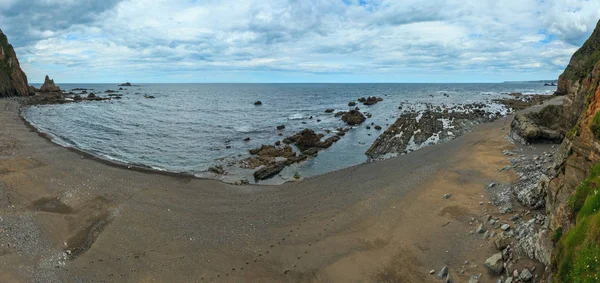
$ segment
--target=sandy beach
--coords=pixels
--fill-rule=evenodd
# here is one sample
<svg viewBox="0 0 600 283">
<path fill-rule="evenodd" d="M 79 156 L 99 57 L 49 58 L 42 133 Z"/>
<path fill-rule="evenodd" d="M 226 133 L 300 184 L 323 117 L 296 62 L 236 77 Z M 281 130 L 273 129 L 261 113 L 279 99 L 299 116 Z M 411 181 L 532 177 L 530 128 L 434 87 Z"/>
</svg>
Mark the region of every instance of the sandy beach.
<svg viewBox="0 0 600 283">
<path fill-rule="evenodd" d="M 26 125 L 19 115 L 19 103 L 0 99 L 0 262 L 0 282 L 94 282 L 101 281 L 152 282 L 250 281 L 255 282 L 440 282 L 431 272 L 447 264 L 456 282 L 466 282 L 473 275 L 483 274 L 479 282 L 491 282 L 495 277 L 482 264 L 496 249 L 480 235 L 470 233 L 486 213 L 505 219 L 488 200 L 485 189 L 489 183 L 511 183 L 517 176 L 511 171 L 498 172 L 510 162 L 502 151 L 516 148 L 506 138 L 512 116 L 476 126 L 474 130 L 454 140 L 391 159 L 352 167 L 320 176 L 276 186 L 235 186 L 216 181 L 138 171 L 99 162 L 92 157 L 53 144 Z M 551 145 L 538 145 L 536 149 L 522 148 L 535 152 Z M 560 103 L 560 97 L 546 103 Z M 534 264 L 522 259 L 519 264 Z M 453 194 L 446 200 L 444 194 Z M 543 265 L 536 271 L 541 274 Z"/>
</svg>

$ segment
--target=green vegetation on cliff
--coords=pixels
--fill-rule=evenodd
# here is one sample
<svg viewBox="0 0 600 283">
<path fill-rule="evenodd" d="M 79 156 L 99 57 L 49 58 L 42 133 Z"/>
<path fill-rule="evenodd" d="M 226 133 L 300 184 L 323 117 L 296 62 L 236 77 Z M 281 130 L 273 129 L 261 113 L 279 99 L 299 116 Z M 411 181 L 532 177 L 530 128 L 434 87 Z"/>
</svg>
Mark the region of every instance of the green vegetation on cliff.
<svg viewBox="0 0 600 283">
<path fill-rule="evenodd" d="M 571 81 L 575 81 L 581 78 L 584 78 L 591 75 L 595 65 L 600 61 L 600 21 L 593 33 L 590 37 L 577 52 L 574 53 L 570 63 L 561 76 L 568 79 Z"/>
<path fill-rule="evenodd" d="M 590 170 L 588 178 L 579 186 L 574 194 L 569 200 L 569 207 L 576 220 L 575 226 L 569 230 L 566 234 L 558 236 L 559 238 L 553 258 L 553 263 L 556 269 L 555 282 L 600 282 L 600 173 L 600 163 L 596 163 Z"/>
</svg>

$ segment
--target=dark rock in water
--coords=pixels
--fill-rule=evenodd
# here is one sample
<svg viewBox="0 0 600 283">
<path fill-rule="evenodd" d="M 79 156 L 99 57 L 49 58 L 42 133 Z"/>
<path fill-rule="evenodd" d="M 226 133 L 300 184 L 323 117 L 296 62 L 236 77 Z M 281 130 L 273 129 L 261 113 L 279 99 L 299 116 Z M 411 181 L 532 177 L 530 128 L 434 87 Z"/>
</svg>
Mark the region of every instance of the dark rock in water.
<svg viewBox="0 0 600 283">
<path fill-rule="evenodd" d="M 284 130 L 286 128 L 285 125 L 279 125 L 278 127 L 277 125 L 277 130 Z"/>
<path fill-rule="evenodd" d="M 106 90 L 105 93 L 116 93 L 119 91 L 111 90 Z"/>
<path fill-rule="evenodd" d="M 156 97 L 149 95 L 144 95 L 145 98 L 149 99 L 153 99 Z"/>
<path fill-rule="evenodd" d="M 510 135 L 514 140 L 525 144 L 534 143 L 561 143 L 565 135 L 565 130 L 562 125 L 564 124 L 562 119 L 563 107 L 555 105 L 549 105 L 538 112 L 534 112 L 525 114 L 517 114 L 511 124 L 511 130 Z"/>
<path fill-rule="evenodd" d="M 326 108 L 325 113 L 332 113 L 336 110 L 332 109 L 327 109 Z"/>
<path fill-rule="evenodd" d="M 94 93 L 90 93 L 87 97 L 88 98 L 96 98 L 96 95 Z"/>
<path fill-rule="evenodd" d="M 295 142 L 299 149 L 302 151 L 315 147 L 320 147 L 322 135 L 318 135 L 312 130 L 308 129 L 304 129 L 304 130 L 286 139 L 290 140 L 291 142 Z"/>
<path fill-rule="evenodd" d="M 350 110 L 350 111 L 343 114 L 341 119 L 349 125 L 353 126 L 362 124 L 366 119 L 366 118 L 361 112 L 354 110 Z"/>
<path fill-rule="evenodd" d="M 242 140 L 246 142 L 247 142 L 251 140 L 249 137 L 247 137 Z"/>
<path fill-rule="evenodd" d="M 28 87 L 28 83 L 26 75 L 21 69 L 15 52 L 12 45 L 10 45 L 5 34 L 0 29 L 0 97 L 15 96 L 25 96 L 32 95 L 34 92 Z"/>
<path fill-rule="evenodd" d="M 209 168 L 209 171 L 216 174 L 222 175 L 226 172 L 225 171 L 222 166 L 218 165 L 219 166 L 214 166 Z"/>
<path fill-rule="evenodd" d="M 256 106 L 258 106 L 262 105 L 262 102 L 261 101 L 257 101 L 253 104 Z"/>
<path fill-rule="evenodd" d="M 314 147 L 312 148 L 307 149 L 303 151 L 302 152 L 302 153 L 308 156 L 317 156 L 319 151 L 319 148 Z"/>
<path fill-rule="evenodd" d="M 338 112 L 333 116 L 335 117 L 339 117 L 345 114 L 346 113 L 348 113 L 344 111 L 340 111 Z"/>
<path fill-rule="evenodd" d="M 356 102 L 352 101 L 348 103 L 349 108 L 350 107 L 352 107 L 356 106 Z"/>
<path fill-rule="evenodd" d="M 83 94 L 87 94 L 89 93 L 85 90 L 84 90 L 80 93 Z"/>
<path fill-rule="evenodd" d="M 362 97 L 358 99 L 358 102 L 363 103 L 367 101 L 368 100 L 364 97 Z"/>
<path fill-rule="evenodd" d="M 119 89 L 120 90 L 124 90 L 121 86 Z"/>
<path fill-rule="evenodd" d="M 376 104 L 381 101 L 383 100 L 383 98 L 371 96 L 370 96 L 362 103 L 365 105 L 372 105 Z"/>
<path fill-rule="evenodd" d="M 373 128 L 376 130 L 382 130 L 382 127 L 378 125 L 377 125 Z"/>
<path fill-rule="evenodd" d="M 74 101 L 81 101 L 82 99 L 82 97 L 80 95 L 76 95 L 73 97 Z"/>
<path fill-rule="evenodd" d="M 276 141 L 275 144 L 276 146 L 280 146 L 281 145 L 281 141 Z"/>
<path fill-rule="evenodd" d="M 119 86 L 132 86 L 132 84 L 128 82 L 126 82 L 126 83 L 118 85 Z"/>
<path fill-rule="evenodd" d="M 285 168 L 286 164 L 286 162 L 278 162 L 278 163 L 271 165 L 266 166 L 260 169 L 253 173 L 254 178 L 257 180 L 263 180 L 271 178 L 279 173 Z"/>
<path fill-rule="evenodd" d="M 55 85 L 54 81 L 47 76 L 45 77 L 45 81 L 41 88 L 40 87 L 41 92 L 47 93 L 52 92 L 59 92 L 61 91 L 59 87 Z"/>
</svg>

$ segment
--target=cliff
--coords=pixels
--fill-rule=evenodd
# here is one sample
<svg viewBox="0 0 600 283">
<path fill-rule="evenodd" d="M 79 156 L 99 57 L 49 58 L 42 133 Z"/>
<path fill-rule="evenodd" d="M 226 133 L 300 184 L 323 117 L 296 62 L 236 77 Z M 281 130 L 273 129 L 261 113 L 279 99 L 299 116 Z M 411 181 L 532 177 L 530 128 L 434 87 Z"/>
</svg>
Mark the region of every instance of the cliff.
<svg viewBox="0 0 600 283">
<path fill-rule="evenodd" d="M 556 175 L 549 184 L 546 199 L 547 226 L 553 234 L 554 247 L 553 258 L 550 267 L 555 282 L 596 282 L 600 276 L 600 265 L 597 260 L 600 255 L 600 195 L 597 190 L 600 186 L 600 99 L 600 21 L 593 34 L 573 56 L 568 66 L 559 79 L 558 94 L 565 95 L 562 114 L 563 121 L 571 128 L 561 145 L 555 161 Z"/>
<path fill-rule="evenodd" d="M 28 95 L 29 93 L 27 78 L 25 74 L 21 69 L 15 52 L 12 46 L 8 42 L 6 35 L 0 30 L 0 97 L 11 96 L 21 96 Z"/>
</svg>

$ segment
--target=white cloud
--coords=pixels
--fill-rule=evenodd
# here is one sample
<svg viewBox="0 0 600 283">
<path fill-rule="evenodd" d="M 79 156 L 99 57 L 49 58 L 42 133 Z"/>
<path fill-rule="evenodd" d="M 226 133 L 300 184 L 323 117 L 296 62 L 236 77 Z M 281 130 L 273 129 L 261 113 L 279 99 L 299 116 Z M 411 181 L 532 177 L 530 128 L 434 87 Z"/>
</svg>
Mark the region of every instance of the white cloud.
<svg viewBox="0 0 600 283">
<path fill-rule="evenodd" d="M 47 72 L 62 81 L 135 80 L 146 81 L 176 73 L 192 81 L 195 74 L 218 73 L 227 79 L 227 74 L 283 72 L 298 80 L 317 74 L 324 77 L 340 73 L 358 79 L 374 73 L 382 75 L 458 73 L 470 78 L 483 72 L 501 74 L 525 72 L 539 72 L 540 76 L 557 76 L 565 66 L 571 54 L 591 33 L 600 17 L 600 2 L 579 0 L 518 0 L 494 1 L 490 0 L 402 1 L 375 0 L 361 6 L 358 1 L 326 0 L 322 1 L 254 0 L 245 1 L 119 0 L 106 1 L 101 4 L 90 4 L 86 1 L 68 1 L 48 15 L 44 9 L 32 9 L 37 6 L 49 7 L 51 0 L 24 0 L 18 3 L 0 0 L 0 25 L 16 47 L 31 81 L 39 81 Z M 56 20 L 48 25 L 46 19 Z"/>
</svg>

